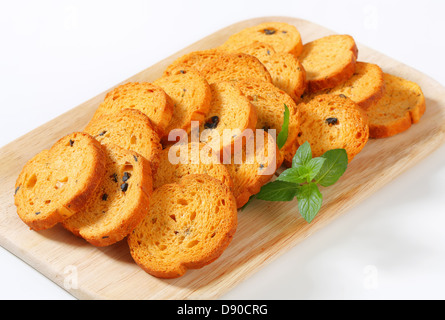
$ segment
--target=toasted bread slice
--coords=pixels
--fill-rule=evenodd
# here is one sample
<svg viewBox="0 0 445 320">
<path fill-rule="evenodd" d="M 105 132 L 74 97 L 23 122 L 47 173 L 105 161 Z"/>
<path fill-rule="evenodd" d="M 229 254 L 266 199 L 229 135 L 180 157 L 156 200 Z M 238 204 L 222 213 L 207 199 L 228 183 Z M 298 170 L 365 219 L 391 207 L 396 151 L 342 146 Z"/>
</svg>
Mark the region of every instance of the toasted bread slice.
<svg viewBox="0 0 445 320">
<path fill-rule="evenodd" d="M 25 165 L 17 180 L 15 187 L 15 203 L 19 217 L 32 229 L 37 231 L 50 228 L 84 209 L 86 200 L 90 198 L 101 182 L 105 173 L 105 163 L 106 155 L 100 143 L 88 134 L 82 133 L 73 133 L 59 140 L 49 150 L 45 150 L 38 154 Z"/>
<path fill-rule="evenodd" d="M 262 43 L 256 42 L 237 50 L 241 52 L 252 55 L 259 59 L 270 73 L 274 85 L 284 91 L 291 96 L 294 101 L 299 101 L 301 96 L 306 91 L 306 73 L 304 68 L 295 55 L 288 53 L 276 53 L 272 46 Z"/>
<path fill-rule="evenodd" d="M 148 117 L 137 109 L 124 109 L 116 113 L 103 115 L 95 120 L 90 122 L 84 131 L 95 137 L 100 142 L 104 144 L 112 144 L 117 145 L 125 149 L 134 151 L 145 157 L 149 162 L 154 174 L 157 169 L 162 148 L 159 136 L 154 129 Z"/>
<path fill-rule="evenodd" d="M 369 118 L 370 138 L 383 138 L 392 136 L 400 133 L 410 128 L 412 124 L 419 122 L 426 109 L 425 98 L 423 93 L 419 85 L 411 81 L 389 74 L 385 73 L 384 78 L 386 90 L 385 95 L 375 104 L 368 109 L 367 112 Z"/>
<path fill-rule="evenodd" d="M 250 44 L 254 42 L 261 42 L 272 46 L 276 52 L 285 53 L 290 53 L 297 56 L 301 53 L 303 47 L 300 33 L 295 26 L 281 22 L 266 22 L 255 26 L 246 28 L 237 33 L 232 35 L 223 45 L 218 48 L 222 50 L 233 51 Z"/>
<path fill-rule="evenodd" d="M 299 58 L 306 72 L 307 86 L 308 92 L 314 92 L 326 89 L 332 88 L 349 79 L 354 74 L 356 62 L 358 55 L 358 51 L 354 38 L 348 35 L 330 35 L 305 44 L 302 52 Z"/>
<path fill-rule="evenodd" d="M 153 188 L 156 189 L 166 184 L 177 183 L 186 175 L 195 174 L 207 174 L 219 180 L 232 190 L 233 182 L 227 168 L 221 163 L 218 154 L 212 151 L 208 146 L 203 143 L 189 143 L 185 145 L 177 144 L 170 146 L 162 151 L 159 167 L 157 172 L 153 177 Z"/>
<path fill-rule="evenodd" d="M 334 95 L 327 94 L 317 96 L 306 102 L 298 104 L 301 112 L 301 121 L 300 130 L 297 139 L 300 146 L 307 141 L 310 143 L 314 157 L 318 157 L 322 155 L 327 151 L 333 149 L 342 148 L 346 150 L 349 162 L 363 149 L 367 142 L 369 137 L 369 129 L 367 117 L 365 113 L 355 102 L 343 95 Z"/>
<path fill-rule="evenodd" d="M 193 51 L 178 58 L 172 63 L 168 66 L 164 72 L 164 76 L 168 76 L 178 72 L 178 70 L 189 69 L 193 69 L 200 72 L 204 69 L 207 64 L 216 59 L 216 58 L 224 53 L 219 50 L 215 49 L 209 49 L 207 50 Z"/>
<path fill-rule="evenodd" d="M 201 74 L 206 78 L 209 83 L 228 81 L 236 82 L 248 78 L 257 78 L 264 81 L 272 83 L 272 78 L 266 67 L 255 57 L 244 53 L 226 53 L 228 54 L 221 55 L 211 61 L 202 69 Z"/>
<path fill-rule="evenodd" d="M 95 246 L 102 247 L 111 245 L 125 238 L 139 223 L 147 212 L 152 191 L 152 179 L 150 165 L 145 158 L 134 152 L 112 145 L 106 145 L 107 154 L 105 178 L 95 193 L 89 200 L 85 209 L 63 222 L 63 226 L 77 236 L 81 237 Z"/>
<path fill-rule="evenodd" d="M 257 194 L 263 185 L 270 181 L 276 171 L 281 165 L 283 161 L 283 157 L 279 151 L 274 138 L 264 130 L 260 129 L 251 137 L 247 143 L 240 148 L 236 148 L 229 161 L 224 160 L 227 167 L 232 178 L 234 186 L 232 190 L 236 200 L 237 208 L 243 207 L 248 201 L 251 196 Z"/>
<path fill-rule="evenodd" d="M 196 71 L 192 70 L 185 70 L 187 71 L 177 73 L 157 79 L 154 83 L 163 89 L 170 96 L 174 103 L 174 113 L 165 135 L 160 138 L 163 143 L 167 142 L 169 133 L 175 129 L 181 129 L 189 133 L 191 129 L 191 121 L 203 122 L 210 108 L 211 96 L 211 90 L 207 80 Z"/>
<path fill-rule="evenodd" d="M 200 124 L 201 141 L 206 143 L 219 154 L 223 154 L 225 149 L 232 148 L 236 140 L 246 137 L 246 130 L 255 130 L 257 123 L 257 114 L 256 109 L 249 101 L 237 85 L 231 82 L 225 81 L 211 84 L 212 96 L 212 100 L 210 109 L 204 122 Z"/>
<path fill-rule="evenodd" d="M 237 213 L 235 199 L 229 188 L 220 181 L 207 175 L 190 175 L 181 179 L 179 183 L 165 185 L 155 190 L 152 197 L 148 213 L 144 219 L 130 235 L 128 241 L 131 254 L 135 262 L 148 273 L 158 278 L 177 278 L 182 276 L 190 269 L 198 269 L 210 264 L 220 257 L 230 243 L 237 229 Z"/>
<path fill-rule="evenodd" d="M 278 136 L 283 126 L 284 118 L 285 105 L 289 108 L 289 116 L 288 137 L 285 144 L 280 151 L 285 159 L 292 158 L 296 151 L 294 146 L 297 142 L 297 135 L 299 131 L 300 121 L 300 115 L 296 104 L 292 98 L 285 92 L 281 90 L 272 84 L 263 81 L 253 80 L 245 80 L 238 83 L 239 88 L 255 107 L 257 114 L 257 128 L 266 130 L 275 129 Z"/>
<path fill-rule="evenodd" d="M 342 94 L 348 97 L 359 105 L 362 109 L 366 110 L 378 102 L 383 96 L 385 92 L 385 86 L 383 72 L 379 66 L 375 64 L 363 62 L 356 62 L 356 70 L 351 78 L 333 88 L 320 91 L 312 94 L 329 94 L 327 93 L 338 95 Z"/>
<path fill-rule="evenodd" d="M 148 116 L 158 134 L 163 136 L 172 118 L 174 106 L 172 101 L 162 88 L 151 83 L 143 82 L 130 82 L 119 86 L 113 90 L 107 93 L 106 97 L 97 110 L 93 118 L 93 121 L 105 114 L 109 114 L 118 112 L 123 109 L 136 109 Z"/>
</svg>

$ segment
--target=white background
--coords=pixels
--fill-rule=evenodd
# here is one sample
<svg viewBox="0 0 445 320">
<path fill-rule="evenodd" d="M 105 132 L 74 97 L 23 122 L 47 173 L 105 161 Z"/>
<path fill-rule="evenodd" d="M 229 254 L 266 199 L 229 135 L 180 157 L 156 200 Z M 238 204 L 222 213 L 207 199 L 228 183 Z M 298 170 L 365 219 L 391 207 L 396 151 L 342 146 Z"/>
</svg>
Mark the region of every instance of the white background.
<svg viewBox="0 0 445 320">
<path fill-rule="evenodd" d="M 409 1 L 348 1 L 344 0 L 328 1 L 261 1 L 226 0 L 222 1 L 41 1 L 1 1 L 0 9 L 0 147 L 133 75 L 205 36 L 235 22 L 254 17 L 277 15 L 298 17 L 312 21 L 339 33 L 350 33 L 357 41 L 421 71 L 445 85 L 444 56 L 445 2 L 437 0 Z M 226 295 L 223 299 L 445 299 L 445 146 L 427 159 L 395 180 L 353 209 L 240 284 Z M 72 296 L 7 251 L 0 248 L 0 299 L 74 299 Z"/>
</svg>

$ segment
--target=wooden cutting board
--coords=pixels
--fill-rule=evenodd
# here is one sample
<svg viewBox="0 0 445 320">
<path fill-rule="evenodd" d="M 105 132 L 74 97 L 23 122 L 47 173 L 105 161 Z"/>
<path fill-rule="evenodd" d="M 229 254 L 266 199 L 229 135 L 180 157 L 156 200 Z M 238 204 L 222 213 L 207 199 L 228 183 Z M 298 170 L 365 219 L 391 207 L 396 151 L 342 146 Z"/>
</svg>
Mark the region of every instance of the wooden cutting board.
<svg viewBox="0 0 445 320">
<path fill-rule="evenodd" d="M 345 175 L 333 186 L 322 190 L 324 201 L 321 211 L 312 223 L 308 224 L 299 216 L 295 202 L 269 203 L 257 200 L 252 202 L 247 209 L 239 213 L 239 226 L 232 243 L 226 251 L 216 262 L 200 270 L 189 271 L 183 278 L 172 280 L 161 280 L 148 275 L 133 262 L 125 241 L 106 248 L 96 248 L 77 238 L 59 226 L 42 232 L 30 231 L 17 216 L 13 198 L 15 180 L 27 160 L 65 135 L 83 129 L 104 97 L 102 93 L 72 110 L 11 143 L 0 150 L 0 245 L 14 254 L 79 299 L 217 299 L 240 282 L 342 214 L 427 156 L 445 142 L 445 88 L 432 79 L 413 69 L 359 44 L 359 60 L 375 63 L 381 66 L 383 71 L 397 75 L 418 83 L 422 88 L 426 97 L 427 110 L 421 121 L 406 132 L 391 138 L 370 141 L 359 155 L 351 162 Z M 210 48 L 220 45 L 232 34 L 244 28 L 266 21 L 282 21 L 295 25 L 299 30 L 305 43 L 334 32 L 307 21 L 288 17 L 263 17 L 236 23 L 205 38 L 125 81 L 153 81 L 160 77 L 166 66 L 179 56 L 191 51 Z"/>
</svg>

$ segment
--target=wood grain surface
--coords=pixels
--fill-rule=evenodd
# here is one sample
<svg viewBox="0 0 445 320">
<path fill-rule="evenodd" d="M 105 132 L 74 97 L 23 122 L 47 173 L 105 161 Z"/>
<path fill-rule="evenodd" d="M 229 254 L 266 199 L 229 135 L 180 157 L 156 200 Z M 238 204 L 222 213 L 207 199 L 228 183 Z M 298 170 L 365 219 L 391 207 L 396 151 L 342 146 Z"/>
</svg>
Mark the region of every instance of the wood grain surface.
<svg viewBox="0 0 445 320">
<path fill-rule="evenodd" d="M 24 164 L 42 149 L 47 148 L 64 135 L 83 129 L 104 97 L 104 92 L 2 148 L 0 152 L 0 245 L 14 254 L 79 299 L 216 299 L 267 264 L 372 194 L 387 183 L 426 157 L 445 142 L 445 88 L 432 79 L 413 69 L 358 43 L 359 60 L 378 64 L 384 71 L 418 83 L 422 88 L 426 97 L 427 110 L 421 121 L 406 132 L 390 138 L 370 141 L 359 155 L 351 162 L 345 175 L 333 186 L 322 190 L 324 201 L 321 211 L 312 223 L 308 224 L 299 216 L 295 202 L 269 203 L 258 200 L 253 201 L 246 210 L 239 212 L 239 226 L 233 241 L 227 250 L 216 262 L 202 269 L 189 271 L 183 278 L 172 280 L 161 280 L 148 275 L 133 262 L 125 240 L 108 248 L 95 248 L 58 226 L 52 229 L 40 232 L 30 231 L 17 216 L 13 200 L 15 181 Z M 232 34 L 244 28 L 266 21 L 282 21 L 295 25 L 299 30 L 305 43 L 334 32 L 307 21 L 289 17 L 263 17 L 240 22 L 214 33 L 125 81 L 153 81 L 159 77 L 167 65 L 181 55 L 194 50 L 207 49 L 220 45 Z"/>
</svg>

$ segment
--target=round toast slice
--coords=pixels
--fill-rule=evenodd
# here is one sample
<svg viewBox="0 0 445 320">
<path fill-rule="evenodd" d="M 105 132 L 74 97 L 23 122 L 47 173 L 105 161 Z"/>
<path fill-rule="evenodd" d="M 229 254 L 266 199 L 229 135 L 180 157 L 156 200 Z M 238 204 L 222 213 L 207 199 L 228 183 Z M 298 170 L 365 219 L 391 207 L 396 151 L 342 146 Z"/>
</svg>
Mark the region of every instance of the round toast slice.
<svg viewBox="0 0 445 320">
<path fill-rule="evenodd" d="M 84 210 L 62 222 L 63 226 L 77 236 L 81 237 L 93 245 L 99 247 L 109 246 L 125 238 L 140 222 L 148 210 L 152 188 L 152 179 L 150 165 L 145 158 L 136 153 L 114 145 L 106 145 L 107 154 L 105 178 L 97 189 L 95 193 L 89 200 Z"/>
<path fill-rule="evenodd" d="M 218 48 L 222 50 L 235 51 L 240 48 L 255 42 L 261 42 L 272 46 L 276 52 L 285 53 L 289 53 L 297 56 L 301 53 L 303 46 L 301 36 L 298 30 L 295 26 L 281 22 L 265 22 L 252 27 L 245 28 L 239 32 L 232 35 L 223 45 Z"/>
<path fill-rule="evenodd" d="M 397 76 L 385 73 L 384 78 L 386 90 L 385 95 L 374 105 L 367 109 L 368 119 L 369 117 L 370 138 L 384 138 L 396 135 L 409 129 L 411 125 L 419 122 L 426 109 L 425 98 L 420 86 L 416 83 Z"/>
<path fill-rule="evenodd" d="M 253 43 L 241 48 L 237 51 L 252 55 L 259 59 L 270 73 L 274 85 L 284 91 L 291 96 L 297 103 L 306 89 L 306 72 L 303 66 L 295 55 L 288 53 L 276 53 L 272 46 L 258 42 Z"/>
<path fill-rule="evenodd" d="M 165 134 L 167 128 L 172 118 L 174 107 L 173 103 L 169 96 L 165 93 L 163 89 L 151 83 L 145 82 L 130 82 L 119 86 L 107 93 L 107 94 L 103 102 L 101 103 L 93 117 L 93 121 L 105 114 L 116 113 L 123 109 L 136 109 L 148 116 L 159 135 Z"/>
<path fill-rule="evenodd" d="M 365 113 L 355 102 L 343 95 L 336 95 L 326 94 L 317 96 L 308 101 L 299 104 L 299 108 L 301 112 L 301 121 L 300 130 L 297 139 L 298 144 L 301 145 L 307 141 L 310 143 L 312 151 L 314 157 L 322 156 L 326 151 L 333 149 L 342 148 L 346 150 L 349 162 L 363 149 L 367 142 L 369 137 L 369 129 L 367 117 Z"/>
<path fill-rule="evenodd" d="M 210 264 L 221 256 L 230 243 L 237 229 L 237 212 L 235 199 L 229 188 L 220 181 L 205 174 L 199 175 L 189 175 L 181 179 L 179 183 L 167 184 L 155 190 L 152 196 L 149 210 L 144 219 L 128 237 L 128 243 L 131 255 L 136 263 L 145 271 L 155 277 L 169 279 L 182 277 L 190 269 L 199 269 Z"/>
<path fill-rule="evenodd" d="M 300 114 L 296 104 L 292 98 L 285 92 L 272 84 L 254 79 L 239 81 L 238 85 L 241 90 L 256 109 L 257 115 L 257 128 L 266 130 L 275 129 L 277 135 L 281 132 L 284 121 L 285 104 L 289 110 L 289 116 L 288 137 L 285 144 L 280 151 L 285 159 L 292 158 L 296 151 L 294 146 L 297 142 L 297 135 L 299 131 L 300 121 Z"/>
<path fill-rule="evenodd" d="M 230 174 L 227 169 L 220 161 L 219 156 L 204 143 L 189 143 L 185 145 L 176 144 L 168 147 L 162 151 L 158 171 L 153 177 L 153 188 L 156 189 L 166 184 L 177 183 L 185 176 L 192 174 L 207 174 L 219 180 L 232 190 L 233 184 Z"/>
<path fill-rule="evenodd" d="M 103 144 L 112 144 L 117 145 L 125 149 L 133 151 L 141 155 L 149 161 L 151 168 L 154 174 L 157 169 L 162 148 L 160 139 L 152 124 L 148 117 L 137 109 L 124 109 L 116 113 L 103 115 L 95 120 L 90 122 L 84 131 L 94 137 Z"/>
<path fill-rule="evenodd" d="M 193 51 L 178 58 L 172 63 L 168 66 L 164 72 L 164 76 L 168 76 L 177 73 L 177 70 L 189 69 L 193 69 L 200 72 L 204 69 L 207 64 L 211 62 L 224 53 L 219 50 L 215 49 L 210 49 L 206 50 Z"/>
<path fill-rule="evenodd" d="M 311 93 L 322 90 L 332 88 L 349 79 L 355 73 L 355 67 L 358 55 L 358 51 L 354 38 L 348 35 L 331 35 L 315 40 L 304 45 L 301 55 L 298 57 L 306 72 L 307 86 L 307 91 Z"/>
<path fill-rule="evenodd" d="M 225 165 L 228 169 L 233 181 L 233 193 L 236 199 L 237 208 L 243 207 L 248 201 L 251 196 L 256 194 L 260 191 L 262 186 L 271 180 L 275 172 L 281 165 L 283 161 L 282 153 L 281 155 L 276 144 L 275 138 L 262 129 L 255 130 L 255 134 L 251 137 L 247 143 L 236 149 L 228 161 L 224 160 Z"/>
<path fill-rule="evenodd" d="M 208 145 L 218 153 L 222 155 L 227 149 L 231 149 L 236 141 L 245 137 L 246 130 L 255 130 L 257 123 L 257 110 L 249 101 L 237 85 L 231 82 L 225 81 L 210 84 L 212 95 L 212 99 L 210 109 L 204 121 L 200 126 L 200 140 Z"/>
<path fill-rule="evenodd" d="M 59 140 L 48 150 L 42 151 L 27 163 L 22 170 L 15 185 L 15 204 L 17 208 L 17 212 L 22 221 L 32 229 L 38 231 L 50 228 L 84 209 L 86 201 L 92 196 L 102 180 L 105 173 L 105 165 L 106 155 L 100 143 L 88 134 L 77 132 L 66 136 Z"/>
<path fill-rule="evenodd" d="M 160 137 L 163 143 L 168 143 L 168 136 L 173 129 L 183 129 L 186 133 L 190 133 L 192 121 L 203 122 L 210 108 L 211 96 L 211 90 L 208 82 L 201 74 L 194 70 L 189 69 L 182 72 L 178 72 L 169 76 L 164 76 L 156 80 L 154 83 L 163 89 L 170 97 L 173 101 L 174 105 L 174 111 L 173 116 L 164 136 Z"/>
<path fill-rule="evenodd" d="M 378 65 L 370 63 L 357 61 L 356 68 L 354 73 L 351 78 L 333 88 L 320 91 L 313 94 L 333 94 L 338 95 L 343 94 L 358 104 L 362 109 L 366 110 L 378 102 L 383 96 L 385 92 L 384 73 Z"/>
<path fill-rule="evenodd" d="M 207 80 L 210 84 L 216 82 L 229 81 L 234 82 L 249 78 L 257 78 L 264 81 L 272 83 L 272 78 L 266 67 L 255 57 L 244 53 L 226 53 L 228 54 L 221 55 L 211 61 L 202 69 L 201 73 Z"/>
</svg>

